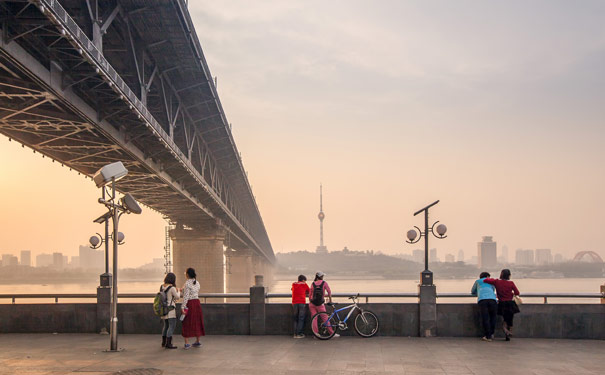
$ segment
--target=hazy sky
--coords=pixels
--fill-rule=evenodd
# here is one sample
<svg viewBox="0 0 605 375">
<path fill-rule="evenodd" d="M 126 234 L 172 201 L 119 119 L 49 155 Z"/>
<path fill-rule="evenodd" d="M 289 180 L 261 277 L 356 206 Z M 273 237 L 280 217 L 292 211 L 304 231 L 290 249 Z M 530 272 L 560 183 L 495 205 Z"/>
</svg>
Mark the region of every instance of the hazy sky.
<svg viewBox="0 0 605 375">
<path fill-rule="evenodd" d="M 325 242 L 329 249 L 373 249 L 388 253 L 409 252 L 416 246 L 404 244 L 405 230 L 423 221 L 411 213 L 436 199 L 442 200 L 431 216 L 449 225 L 448 239 L 432 242 L 441 255 L 463 249 L 472 256 L 482 235 L 490 235 L 513 251 L 517 248 L 550 248 L 571 257 L 578 250 L 594 250 L 605 256 L 601 236 L 605 206 L 605 27 L 605 3 L 601 1 L 566 2 L 560 1 L 507 2 L 487 1 L 330 1 L 255 1 L 195 1 L 189 5 L 212 74 L 218 76 L 218 89 L 275 251 L 312 250 L 318 245 L 318 183 L 324 183 Z M 0 252 L 31 248 L 34 253 L 59 249 L 71 254 L 100 226 L 89 222 L 102 212 L 94 183 L 2 138 L 0 142 L 0 207 Z M 148 212 L 141 217 L 127 216 L 122 223 L 128 239 L 121 257 L 125 265 L 135 265 L 162 255 L 164 221 Z"/>
</svg>

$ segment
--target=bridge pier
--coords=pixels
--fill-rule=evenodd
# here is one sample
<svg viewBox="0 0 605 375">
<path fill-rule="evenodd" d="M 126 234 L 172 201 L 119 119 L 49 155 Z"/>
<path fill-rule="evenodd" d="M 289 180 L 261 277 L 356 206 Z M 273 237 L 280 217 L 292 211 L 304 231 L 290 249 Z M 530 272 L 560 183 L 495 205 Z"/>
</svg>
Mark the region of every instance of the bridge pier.
<svg viewBox="0 0 605 375">
<path fill-rule="evenodd" d="M 263 277 L 265 287 L 270 290 L 273 282 L 273 265 L 265 260 L 263 257 L 253 254 L 252 259 L 252 268 L 254 275 L 262 275 Z"/>
<path fill-rule="evenodd" d="M 170 236 L 173 246 L 173 271 L 176 275 L 177 285 L 180 289 L 186 280 L 184 274 L 187 268 L 191 267 L 195 269 L 197 274 L 197 279 L 200 283 L 200 293 L 224 293 L 224 282 L 223 247 L 225 236 L 224 230 L 217 228 L 213 230 L 204 231 L 192 230 L 186 230 L 178 227 L 170 231 Z"/>
<path fill-rule="evenodd" d="M 227 249 L 225 254 L 227 267 L 226 272 L 226 289 L 227 293 L 244 293 L 249 291 L 250 285 L 254 285 L 254 277 L 255 275 L 252 263 L 252 251 L 249 249 Z"/>
</svg>

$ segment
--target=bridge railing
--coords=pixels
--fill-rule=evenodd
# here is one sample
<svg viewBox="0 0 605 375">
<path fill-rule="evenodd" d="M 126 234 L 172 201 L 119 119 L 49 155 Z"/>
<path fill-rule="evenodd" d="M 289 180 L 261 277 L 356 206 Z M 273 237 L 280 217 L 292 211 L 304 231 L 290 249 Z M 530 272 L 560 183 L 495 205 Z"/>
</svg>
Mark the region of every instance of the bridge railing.
<svg viewBox="0 0 605 375">
<path fill-rule="evenodd" d="M 59 299 L 97 300 L 97 294 L 54 294 L 0 294 L 0 300 L 10 299 L 14 305 L 17 299 L 23 299 L 27 300 L 38 299 L 45 299 L 54 300 L 55 303 L 59 303 Z M 566 299 L 601 299 L 605 302 L 605 293 L 524 293 L 520 297 L 530 299 L 537 298 L 541 298 L 546 305 L 549 298 Z M 408 298 L 418 298 L 418 293 L 333 293 L 332 298 L 346 298 L 358 295 L 365 303 L 369 303 L 371 298 L 405 299 Z M 250 299 L 250 293 L 200 293 L 199 298 L 206 304 L 208 300 L 225 299 Z M 122 293 L 118 294 L 118 299 L 132 299 L 136 300 L 140 299 L 150 301 L 157 295 L 154 293 Z M 477 298 L 469 293 L 437 293 L 437 299 L 458 299 L 463 298 L 473 299 Z M 291 293 L 266 293 L 265 300 L 287 299 L 291 298 Z"/>
</svg>

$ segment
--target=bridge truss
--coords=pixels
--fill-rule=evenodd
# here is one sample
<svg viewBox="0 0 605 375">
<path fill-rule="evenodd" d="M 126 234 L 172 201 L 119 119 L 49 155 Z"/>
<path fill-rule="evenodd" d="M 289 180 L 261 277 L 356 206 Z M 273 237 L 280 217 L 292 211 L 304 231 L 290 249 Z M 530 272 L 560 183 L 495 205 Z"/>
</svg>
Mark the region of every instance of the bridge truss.
<svg viewBox="0 0 605 375">
<path fill-rule="evenodd" d="M 129 170 L 129 175 L 118 182 L 118 190 L 131 192 L 140 202 L 168 217 L 171 222 L 201 230 L 222 227 L 229 233 L 234 248 L 250 248 L 269 261 L 274 262 L 273 251 L 238 151 L 184 1 L 180 0 L 106 0 L 40 0 L 36 1 L 5 1 L 0 3 L 0 13 L 2 37 L 0 41 L 0 132 L 88 177 L 106 163 L 121 160 Z"/>
</svg>

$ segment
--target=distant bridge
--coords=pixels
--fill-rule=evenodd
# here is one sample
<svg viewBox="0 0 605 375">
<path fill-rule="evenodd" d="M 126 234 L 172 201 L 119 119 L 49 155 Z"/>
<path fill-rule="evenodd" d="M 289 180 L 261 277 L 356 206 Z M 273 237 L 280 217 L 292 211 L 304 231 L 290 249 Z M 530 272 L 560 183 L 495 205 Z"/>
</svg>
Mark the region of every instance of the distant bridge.
<svg viewBox="0 0 605 375">
<path fill-rule="evenodd" d="M 169 218 L 178 227 L 170 234 L 173 240 L 175 273 L 180 277 L 185 267 L 194 266 L 200 274 L 205 291 L 222 292 L 225 286 L 223 282 L 223 244 L 229 248 L 227 253 L 230 272 L 226 280 L 229 292 L 250 287 L 254 273 L 269 274 L 274 254 L 239 154 L 184 0 L 46 0 L 24 1 L 0 1 L 1 34 L 0 47 L 0 133 L 5 135 L 88 176 L 107 163 L 121 160 L 129 170 L 129 175 L 117 183 L 118 190 L 132 193 L 139 201 Z"/>
<path fill-rule="evenodd" d="M 593 251 L 580 251 L 574 256 L 573 261 L 579 262 L 580 261 L 586 256 L 588 256 L 592 262 L 597 263 L 603 263 L 603 259 L 600 256 L 600 255 Z"/>
</svg>

